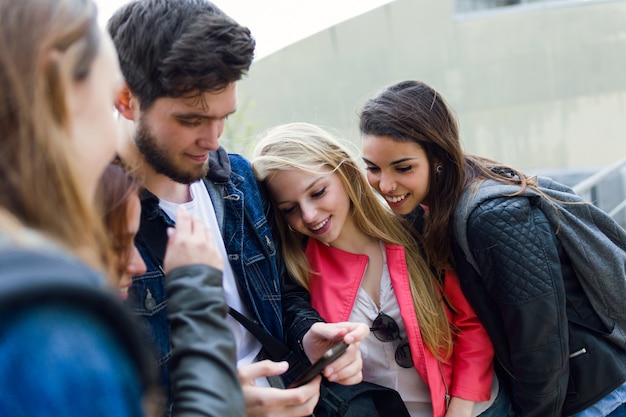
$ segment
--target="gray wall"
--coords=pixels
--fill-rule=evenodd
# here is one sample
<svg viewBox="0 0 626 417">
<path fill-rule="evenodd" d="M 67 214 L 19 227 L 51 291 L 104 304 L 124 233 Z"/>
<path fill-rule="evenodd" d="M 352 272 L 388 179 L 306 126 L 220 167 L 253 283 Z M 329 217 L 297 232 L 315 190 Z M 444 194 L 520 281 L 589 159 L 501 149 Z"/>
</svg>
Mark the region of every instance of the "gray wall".
<svg viewBox="0 0 626 417">
<path fill-rule="evenodd" d="M 384 86 L 403 79 L 417 79 L 429 83 L 447 98 L 459 117 L 462 140 L 467 151 L 482 154 L 525 169 L 570 168 L 607 165 L 626 156 L 626 25 L 626 1 L 558 1 L 498 9 L 493 12 L 460 16 L 454 14 L 452 0 L 397 0 L 391 3 L 326 30 L 255 62 L 249 74 L 239 85 L 239 113 L 229 123 L 224 143 L 231 150 L 248 154 L 256 135 L 272 125 L 294 121 L 308 121 L 337 129 L 345 138 L 358 143 L 357 116 L 359 108 L 366 98 Z"/>
</svg>

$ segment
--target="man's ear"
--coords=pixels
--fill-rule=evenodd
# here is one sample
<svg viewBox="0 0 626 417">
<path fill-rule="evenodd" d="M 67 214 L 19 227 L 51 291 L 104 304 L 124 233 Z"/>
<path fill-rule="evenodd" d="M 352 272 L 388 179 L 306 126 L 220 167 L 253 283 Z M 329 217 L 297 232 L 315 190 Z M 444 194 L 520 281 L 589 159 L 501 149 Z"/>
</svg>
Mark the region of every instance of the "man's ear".
<svg viewBox="0 0 626 417">
<path fill-rule="evenodd" d="M 129 88 L 127 83 L 124 83 L 124 86 L 118 95 L 115 107 L 119 114 L 123 116 L 126 120 L 134 121 L 135 115 L 135 108 L 138 104 L 136 99 L 133 95 Z"/>
</svg>

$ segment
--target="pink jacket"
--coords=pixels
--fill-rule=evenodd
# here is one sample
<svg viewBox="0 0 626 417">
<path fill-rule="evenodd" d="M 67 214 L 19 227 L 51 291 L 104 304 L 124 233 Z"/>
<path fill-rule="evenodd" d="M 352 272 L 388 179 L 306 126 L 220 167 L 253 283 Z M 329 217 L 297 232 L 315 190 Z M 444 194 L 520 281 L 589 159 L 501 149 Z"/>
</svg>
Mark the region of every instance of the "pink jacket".
<svg viewBox="0 0 626 417">
<path fill-rule="evenodd" d="M 462 293 L 457 276 L 451 271 L 446 272 L 443 290 L 451 304 L 458 312 L 452 313 L 446 309 L 450 322 L 458 329 L 452 356 L 448 362 L 442 362 L 440 369 L 438 361 L 425 346 L 422 341 L 410 291 L 404 250 L 402 246 L 385 245 L 390 277 L 406 329 L 408 339 L 416 371 L 429 387 L 431 396 L 434 417 L 444 417 L 446 390 L 452 396 L 472 401 L 485 401 L 489 399 L 493 373 L 493 361 L 494 351 L 488 335 Z M 310 278 L 310 289 L 312 305 L 327 322 L 348 322 L 368 260 L 367 256 L 347 252 L 327 246 L 314 239 L 309 239 L 306 250 L 306 254 L 313 272 Z"/>
</svg>

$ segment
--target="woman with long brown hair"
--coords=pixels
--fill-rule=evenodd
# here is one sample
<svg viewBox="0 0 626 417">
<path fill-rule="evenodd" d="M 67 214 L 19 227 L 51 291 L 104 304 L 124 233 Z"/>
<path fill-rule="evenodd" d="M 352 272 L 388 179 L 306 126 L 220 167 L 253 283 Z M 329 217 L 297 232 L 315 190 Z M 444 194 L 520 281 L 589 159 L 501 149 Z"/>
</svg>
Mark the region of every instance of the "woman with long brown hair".
<svg viewBox="0 0 626 417">
<path fill-rule="evenodd" d="M 149 354 L 123 306 L 106 288 L 106 277 L 111 256 L 105 231 L 93 200 L 98 180 L 114 153 L 117 131 L 112 107 L 123 82 L 112 41 L 98 27 L 96 5 L 90 0 L 0 0 L 0 357 L 0 415 L 24 416 L 45 415 L 68 416 L 144 416 L 144 394 L 152 384 L 152 367 L 148 360 Z"/>
<path fill-rule="evenodd" d="M 456 268 L 464 292 L 485 326 L 494 345 L 502 390 L 509 386 L 516 416 L 626 416 L 626 352 L 609 338 L 615 322 L 626 314 L 622 301 L 609 306 L 608 318 L 596 309 L 583 285 L 586 278 L 575 271 L 576 260 L 561 239 L 573 222 L 552 215 L 568 205 L 591 211 L 590 205 L 581 201 L 574 203 L 575 195 L 570 189 L 547 179 L 541 180 L 488 158 L 467 154 L 462 150 L 458 126 L 454 112 L 440 93 L 423 82 L 408 80 L 389 86 L 365 102 L 360 115 L 360 128 L 368 180 L 395 213 L 411 219 L 417 227 L 417 236 L 435 269 Z M 607 272 L 588 277 L 599 293 L 600 283 L 623 282 L 626 259 L 626 238 L 623 229 L 605 215 L 597 214 L 611 224 L 616 236 L 621 235 L 621 249 L 585 248 L 589 251 L 600 249 Z M 546 192 L 555 192 L 560 198 L 546 198 Z M 589 242 L 579 241 L 576 246 L 583 247 Z"/>
</svg>

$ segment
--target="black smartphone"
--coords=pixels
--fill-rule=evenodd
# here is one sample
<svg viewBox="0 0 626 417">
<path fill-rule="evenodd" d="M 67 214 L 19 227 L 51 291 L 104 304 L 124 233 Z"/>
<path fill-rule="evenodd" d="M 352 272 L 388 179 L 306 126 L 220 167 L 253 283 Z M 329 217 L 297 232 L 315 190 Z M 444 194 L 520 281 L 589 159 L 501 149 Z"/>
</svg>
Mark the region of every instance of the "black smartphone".
<svg viewBox="0 0 626 417">
<path fill-rule="evenodd" d="M 342 342 L 325 351 L 323 356 L 314 363 L 301 374 L 290 384 L 288 388 L 296 388 L 309 382 L 317 375 L 321 373 L 324 368 L 342 355 L 348 347 L 348 345 Z"/>
</svg>

